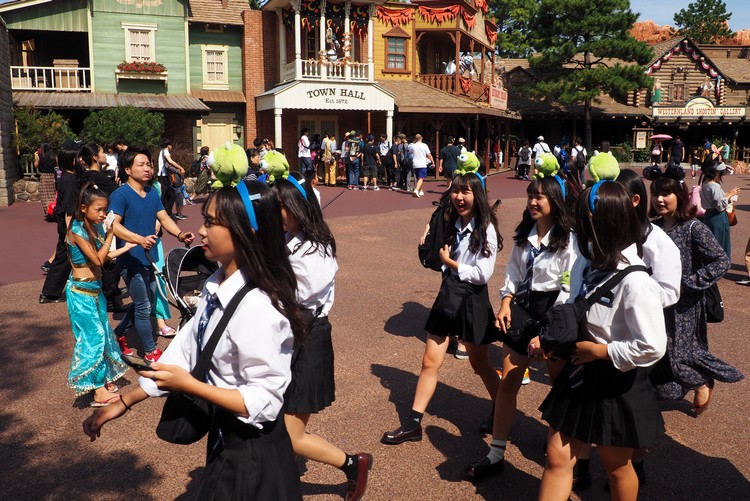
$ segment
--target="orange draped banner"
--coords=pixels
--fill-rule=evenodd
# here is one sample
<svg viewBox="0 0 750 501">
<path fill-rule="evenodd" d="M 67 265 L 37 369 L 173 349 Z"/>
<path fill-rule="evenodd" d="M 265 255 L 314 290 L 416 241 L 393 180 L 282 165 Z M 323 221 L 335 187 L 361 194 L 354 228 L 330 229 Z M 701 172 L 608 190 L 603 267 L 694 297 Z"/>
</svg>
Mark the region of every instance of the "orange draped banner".
<svg viewBox="0 0 750 501">
<path fill-rule="evenodd" d="M 497 31 L 493 30 L 491 30 L 487 25 L 485 28 L 486 30 L 486 34 L 490 43 L 494 45 L 497 41 L 498 35 Z"/>
<path fill-rule="evenodd" d="M 489 8 L 487 0 L 475 0 L 475 6 L 479 9 L 485 14 L 488 12 Z"/>
<path fill-rule="evenodd" d="M 461 12 L 462 16 L 467 26 L 470 30 L 473 29 L 476 23 L 476 15 L 469 15 L 466 10 L 465 11 L 462 7 Z"/>
<path fill-rule="evenodd" d="M 420 5 L 418 9 L 421 16 L 426 20 L 430 22 L 435 22 L 439 24 L 449 20 L 455 19 L 458 14 L 463 10 L 461 6 L 457 5 L 441 8 L 433 8 L 425 7 Z"/>
<path fill-rule="evenodd" d="M 469 94 L 472 88 L 472 80 L 473 79 L 469 78 L 460 77 L 459 80 L 460 85 L 461 89 L 464 94 Z"/>
<path fill-rule="evenodd" d="M 412 21 L 414 16 L 414 10 L 410 8 L 402 9 L 390 9 L 380 6 L 376 6 L 376 16 L 382 21 L 395 27 L 405 24 Z"/>
</svg>

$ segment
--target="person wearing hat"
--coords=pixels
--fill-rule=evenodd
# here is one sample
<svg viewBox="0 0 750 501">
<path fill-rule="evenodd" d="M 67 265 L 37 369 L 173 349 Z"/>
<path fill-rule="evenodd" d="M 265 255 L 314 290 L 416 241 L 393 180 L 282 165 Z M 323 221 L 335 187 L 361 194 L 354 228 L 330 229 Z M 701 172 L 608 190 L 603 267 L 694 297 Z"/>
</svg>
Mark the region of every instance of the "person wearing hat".
<svg viewBox="0 0 750 501">
<path fill-rule="evenodd" d="M 730 229 L 727 211 L 728 207 L 735 201 L 740 192 L 740 187 L 735 187 L 725 193 L 721 186 L 722 177 L 726 171 L 726 165 L 717 158 L 709 156 L 704 163 L 702 171 L 704 178 L 700 193 L 701 205 L 705 211 L 704 222 L 712 232 L 729 257 L 731 254 L 731 246 Z"/>
<path fill-rule="evenodd" d="M 551 152 L 550 148 L 547 143 L 544 142 L 544 137 L 540 135 L 537 138 L 537 143 L 533 146 L 532 151 L 532 160 L 533 160 L 545 153 L 549 153 Z"/>
<path fill-rule="evenodd" d="M 459 152 L 462 154 L 467 152 L 467 148 L 465 146 L 466 141 L 465 140 L 463 137 L 459 137 L 458 142 L 458 147 L 459 147 L 461 151 Z"/>
<path fill-rule="evenodd" d="M 362 152 L 364 144 L 358 136 L 357 131 L 353 130 L 349 132 L 349 137 L 345 144 L 345 149 L 346 153 L 345 160 L 347 169 L 348 185 L 349 190 L 357 189 L 359 183 L 360 171 L 360 167 L 363 154 Z"/>
</svg>

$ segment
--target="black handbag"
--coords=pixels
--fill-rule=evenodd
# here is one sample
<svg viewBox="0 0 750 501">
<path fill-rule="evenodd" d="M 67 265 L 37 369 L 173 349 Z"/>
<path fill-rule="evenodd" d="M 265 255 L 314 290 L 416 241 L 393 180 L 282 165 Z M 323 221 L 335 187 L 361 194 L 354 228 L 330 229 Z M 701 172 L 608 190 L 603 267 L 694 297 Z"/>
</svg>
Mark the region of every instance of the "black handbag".
<svg viewBox="0 0 750 501">
<path fill-rule="evenodd" d="M 461 281 L 455 274 L 449 273 L 443 279 L 440 290 L 432 308 L 450 320 L 454 320 L 462 307 L 468 294 L 469 288 L 469 284 Z"/>
<path fill-rule="evenodd" d="M 724 317 L 724 305 L 717 283 L 715 283 L 705 290 L 707 323 L 718 323 L 723 321 Z"/>
<path fill-rule="evenodd" d="M 541 323 L 540 336 L 540 344 L 542 349 L 556 358 L 569 359 L 578 339 L 579 332 L 586 318 L 586 314 L 591 306 L 610 294 L 613 288 L 622 281 L 627 274 L 637 271 L 644 271 L 650 274 L 650 269 L 642 265 L 632 265 L 621 270 L 605 282 L 587 297 L 578 297 L 574 302 L 552 306 Z"/>
<path fill-rule="evenodd" d="M 120 295 L 120 290 L 119 286 L 120 276 L 118 268 L 115 261 L 109 260 L 104 262 L 101 268 L 101 278 L 102 284 L 101 288 L 103 293 L 106 298 L 112 298 Z"/>
<path fill-rule="evenodd" d="M 537 333 L 533 333 L 529 338 L 529 332 L 532 330 L 539 330 L 539 322 L 533 319 L 528 310 L 520 305 L 514 300 L 510 303 L 511 313 L 511 325 L 506 331 L 508 336 L 514 341 L 518 341 L 535 337 Z"/>
<path fill-rule="evenodd" d="M 158 437 L 165 441 L 176 444 L 191 444 L 196 442 L 208 433 L 211 425 L 211 408 L 208 402 L 200 398 L 183 393 L 171 392 L 165 402 L 160 420 L 156 428 L 156 433 Z M 212 332 L 211 337 L 201 352 L 195 366 L 191 372 L 192 376 L 200 381 L 204 381 L 214 351 L 230 320 L 244 296 L 253 289 L 254 285 L 247 283 L 233 296 L 219 322 Z"/>
</svg>

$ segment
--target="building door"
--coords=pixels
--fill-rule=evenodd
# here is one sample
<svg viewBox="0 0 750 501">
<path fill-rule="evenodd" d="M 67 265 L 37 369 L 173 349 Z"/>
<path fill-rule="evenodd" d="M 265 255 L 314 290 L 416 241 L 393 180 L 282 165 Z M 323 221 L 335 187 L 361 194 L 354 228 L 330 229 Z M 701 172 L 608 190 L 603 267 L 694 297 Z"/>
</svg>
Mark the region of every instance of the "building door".
<svg viewBox="0 0 750 501">
<path fill-rule="evenodd" d="M 200 137 L 199 136 L 200 146 L 208 146 L 212 151 L 225 145 L 228 140 L 231 144 L 236 140 L 235 131 L 237 124 L 236 116 L 232 114 L 213 113 L 203 118 L 199 121 Z"/>
<path fill-rule="evenodd" d="M 300 116 L 298 120 L 298 131 L 300 131 L 304 128 L 309 128 L 311 132 L 309 136 L 311 140 L 315 134 L 320 134 L 322 141 L 323 134 L 327 132 L 336 134 L 338 139 L 338 117 Z"/>
</svg>

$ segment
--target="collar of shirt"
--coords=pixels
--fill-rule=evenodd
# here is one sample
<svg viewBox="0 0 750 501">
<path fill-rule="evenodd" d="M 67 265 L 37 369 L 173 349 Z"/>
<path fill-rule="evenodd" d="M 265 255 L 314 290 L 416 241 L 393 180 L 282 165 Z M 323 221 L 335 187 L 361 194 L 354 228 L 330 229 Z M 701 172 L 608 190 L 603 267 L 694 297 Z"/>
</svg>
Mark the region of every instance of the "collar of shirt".
<svg viewBox="0 0 750 501">
<path fill-rule="evenodd" d="M 527 238 L 529 244 L 535 248 L 540 248 L 540 245 L 544 245 L 545 247 L 549 247 L 552 230 L 554 228 L 554 224 L 550 229 L 539 242 L 538 235 L 538 226 L 536 222 L 530 232 Z"/>
<path fill-rule="evenodd" d="M 475 218 L 472 218 L 469 222 L 464 228 L 462 225 L 462 220 L 459 216 L 455 223 L 455 227 L 458 233 L 469 233 L 473 232 L 475 224 Z"/>
<path fill-rule="evenodd" d="M 289 239 L 287 243 L 287 247 L 292 254 L 299 245 L 306 240 L 306 234 L 303 229 L 297 234 L 290 238 L 287 232 L 287 237 Z"/>
<path fill-rule="evenodd" d="M 208 294 L 215 294 L 218 299 L 222 309 L 225 309 L 232 298 L 246 283 L 245 273 L 244 268 L 239 270 L 224 280 L 224 271 L 221 267 L 217 272 L 212 275 L 206 282 L 205 287 Z"/>
<path fill-rule="evenodd" d="M 633 244 L 626 248 L 621 251 L 622 256 L 628 261 L 618 263 L 617 269 L 623 269 L 629 266 L 634 265 L 640 265 L 644 264 L 642 258 L 638 255 L 637 248 L 637 244 Z"/>
</svg>

